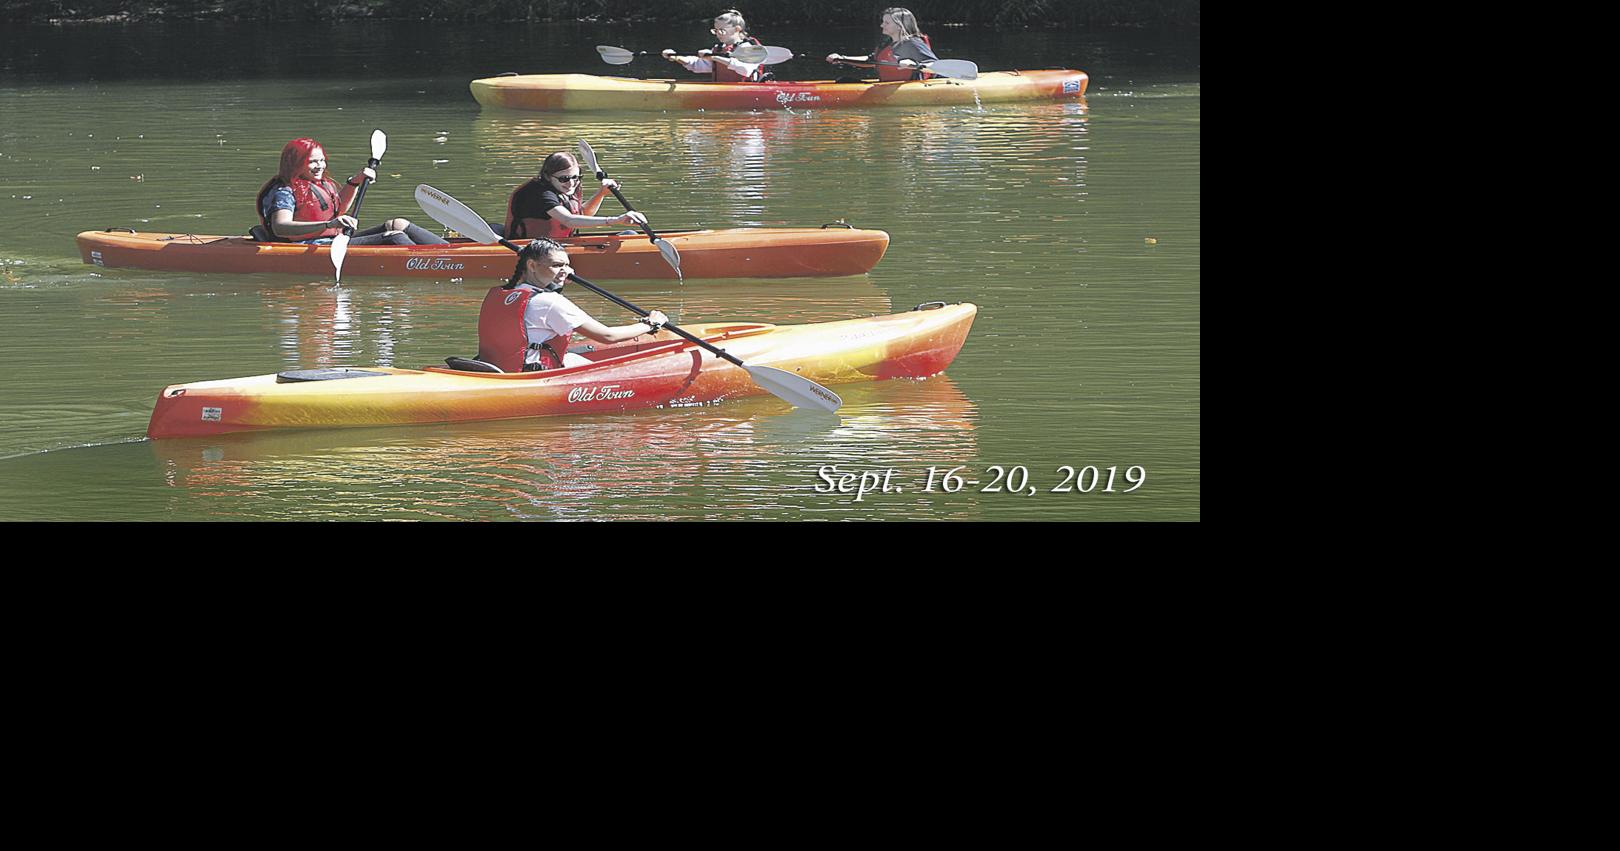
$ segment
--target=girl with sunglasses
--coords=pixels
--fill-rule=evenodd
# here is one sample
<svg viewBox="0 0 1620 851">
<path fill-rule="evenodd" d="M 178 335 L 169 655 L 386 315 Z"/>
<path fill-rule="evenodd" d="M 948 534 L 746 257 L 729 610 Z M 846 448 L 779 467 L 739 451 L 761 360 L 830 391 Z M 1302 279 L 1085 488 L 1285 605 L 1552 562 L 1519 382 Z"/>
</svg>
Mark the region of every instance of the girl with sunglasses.
<svg viewBox="0 0 1620 851">
<path fill-rule="evenodd" d="M 627 224 L 637 226 L 646 225 L 646 218 L 638 211 L 628 211 L 618 216 L 599 216 L 595 215 L 605 197 L 620 184 L 612 179 L 603 179 L 600 187 L 589 201 L 582 200 L 582 186 L 585 176 L 575 158 L 567 152 L 556 152 L 546 158 L 538 176 L 523 183 L 509 197 L 507 216 L 503 227 L 493 228 L 509 239 L 545 237 L 558 240 L 574 235 L 579 228 L 589 226 Z"/>
<path fill-rule="evenodd" d="M 923 79 L 925 72 L 915 66 L 939 59 L 932 51 L 930 37 L 921 33 L 913 12 L 901 7 L 892 7 L 884 10 L 880 24 L 880 30 L 883 37 L 878 46 L 867 56 L 846 56 L 836 53 L 830 54 L 825 58 L 829 63 L 856 64 L 890 63 L 908 66 L 876 65 L 878 79 L 885 82 Z"/>
<path fill-rule="evenodd" d="M 730 54 L 738 47 L 747 44 L 760 45 L 759 40 L 748 34 L 743 16 L 737 10 L 728 10 L 715 17 L 711 31 L 717 40 L 712 48 L 698 51 L 697 56 L 681 56 L 671 49 L 662 50 L 662 55 L 669 61 L 678 63 L 693 73 L 712 73 L 714 82 L 753 82 L 763 79 L 763 65 L 742 62 L 731 58 Z"/>
</svg>

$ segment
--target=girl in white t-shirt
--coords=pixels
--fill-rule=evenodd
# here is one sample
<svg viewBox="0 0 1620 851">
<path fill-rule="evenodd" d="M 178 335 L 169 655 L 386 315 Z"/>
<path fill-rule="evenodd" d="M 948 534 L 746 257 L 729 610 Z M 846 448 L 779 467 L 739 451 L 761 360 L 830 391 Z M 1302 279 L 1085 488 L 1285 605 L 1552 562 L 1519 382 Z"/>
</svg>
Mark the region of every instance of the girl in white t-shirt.
<svg viewBox="0 0 1620 851">
<path fill-rule="evenodd" d="M 519 254 L 516 268 L 508 286 L 526 287 L 536 291 L 529 299 L 524 312 L 524 323 L 529 345 L 525 358 L 526 370 L 541 363 L 543 346 L 554 339 L 558 341 L 551 349 L 562 354 L 562 367 L 570 367 L 588 363 L 583 357 L 565 351 L 569 338 L 576 332 L 596 342 L 615 343 L 655 332 L 669 321 L 664 314 L 654 309 L 645 320 L 610 328 L 597 321 L 561 293 L 572 271 L 567 253 L 563 246 L 547 238 L 536 238 L 527 244 Z"/>
</svg>

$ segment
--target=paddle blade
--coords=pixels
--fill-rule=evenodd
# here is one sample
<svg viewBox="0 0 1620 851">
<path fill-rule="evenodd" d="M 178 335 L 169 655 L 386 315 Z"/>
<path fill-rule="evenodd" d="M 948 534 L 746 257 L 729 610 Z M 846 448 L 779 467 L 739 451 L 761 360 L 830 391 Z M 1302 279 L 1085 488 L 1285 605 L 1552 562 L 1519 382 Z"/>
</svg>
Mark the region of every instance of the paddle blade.
<svg viewBox="0 0 1620 851">
<path fill-rule="evenodd" d="M 665 239 L 659 238 L 653 241 L 666 263 L 670 265 L 676 272 L 679 279 L 684 280 L 680 265 L 680 258 L 679 253 L 675 247 Z"/>
<path fill-rule="evenodd" d="M 768 50 L 764 47 L 759 45 L 742 45 L 733 50 L 730 56 L 737 61 L 754 64 L 763 63 L 769 56 Z"/>
<path fill-rule="evenodd" d="M 617 47 L 605 45 L 597 45 L 596 49 L 605 63 L 619 65 L 628 64 L 633 61 L 635 54 L 628 50 Z"/>
<path fill-rule="evenodd" d="M 589 144 L 585 140 L 580 140 L 577 145 L 581 155 L 581 163 L 588 171 L 600 175 L 602 173 L 593 150 Z"/>
<path fill-rule="evenodd" d="M 833 412 L 841 406 L 842 400 L 838 395 L 818 384 L 794 373 L 773 367 L 743 365 L 743 367 L 761 387 L 797 407 Z"/>
<path fill-rule="evenodd" d="M 486 221 L 474 211 L 458 200 L 426 184 L 420 184 L 415 191 L 415 198 L 424 212 L 437 222 L 479 243 L 493 243 L 501 241 Z"/>
<path fill-rule="evenodd" d="M 387 141 L 386 133 L 379 129 L 375 129 L 371 137 L 371 160 L 378 161 L 383 157 L 386 151 Z"/>
<path fill-rule="evenodd" d="M 330 247 L 330 256 L 334 266 L 337 283 L 341 284 L 341 270 L 346 254 L 347 246 L 351 237 L 345 233 L 340 233 L 334 237 Z"/>
<path fill-rule="evenodd" d="M 788 49 L 774 46 L 765 47 L 767 55 L 762 64 L 773 65 L 782 63 L 790 60 L 794 58 L 794 54 Z"/>
<path fill-rule="evenodd" d="M 972 80 L 978 77 L 978 68 L 976 64 L 970 61 L 962 60 L 938 60 L 925 66 L 926 70 L 938 75 L 950 78 Z"/>
</svg>

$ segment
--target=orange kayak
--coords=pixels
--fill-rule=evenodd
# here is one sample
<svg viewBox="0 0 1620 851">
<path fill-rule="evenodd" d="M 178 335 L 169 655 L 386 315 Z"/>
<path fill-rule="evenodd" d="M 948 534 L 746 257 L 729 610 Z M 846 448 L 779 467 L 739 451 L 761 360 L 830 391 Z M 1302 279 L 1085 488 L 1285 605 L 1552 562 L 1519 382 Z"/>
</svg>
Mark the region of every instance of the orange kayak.
<svg viewBox="0 0 1620 851">
<path fill-rule="evenodd" d="M 686 278 L 762 278 L 867 274 L 885 254 L 890 236 L 884 231 L 825 225 L 820 228 L 750 228 L 659 232 L 659 236 L 675 246 Z M 76 238 L 83 262 L 111 268 L 134 268 L 211 273 L 282 273 L 329 278 L 334 272 L 329 246 L 255 241 L 249 237 L 139 232 L 120 228 L 79 233 Z M 508 277 L 514 269 L 513 253 L 501 246 L 460 239 L 438 246 L 349 246 L 342 276 L 425 277 L 434 279 Z M 656 247 L 643 235 L 583 235 L 564 240 L 577 273 L 588 279 L 675 279 L 675 271 L 665 263 Z"/>
<path fill-rule="evenodd" d="M 640 110 L 647 111 L 741 109 L 758 110 L 844 108 L 907 107 L 1081 99 L 1090 79 L 1084 71 L 1054 70 L 987 72 L 972 80 L 944 78 L 895 82 L 775 81 L 751 83 L 724 83 L 661 79 L 640 79 L 579 74 L 511 75 L 472 80 L 470 90 L 481 106 L 511 109 L 565 111 L 604 110 Z"/>
<path fill-rule="evenodd" d="M 494 374 L 428 366 L 419 370 L 379 367 L 310 370 L 171 385 L 159 393 L 147 434 L 154 439 L 209 436 L 247 431 L 437 423 L 705 406 L 766 392 L 743 369 L 667 331 L 612 345 L 574 347 L 590 364 L 541 372 Z M 965 303 L 890 315 L 795 326 L 726 322 L 684 325 L 685 330 L 756 367 L 775 367 L 823 385 L 893 378 L 925 378 L 943 372 L 962 348 L 978 308 Z"/>
</svg>

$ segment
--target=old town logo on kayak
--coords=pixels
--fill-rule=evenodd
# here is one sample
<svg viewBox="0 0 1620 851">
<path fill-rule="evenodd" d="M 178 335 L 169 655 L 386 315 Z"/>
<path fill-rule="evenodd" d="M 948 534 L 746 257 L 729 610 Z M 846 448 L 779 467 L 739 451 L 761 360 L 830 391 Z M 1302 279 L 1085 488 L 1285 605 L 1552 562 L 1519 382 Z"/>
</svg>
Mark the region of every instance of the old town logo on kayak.
<svg viewBox="0 0 1620 851">
<path fill-rule="evenodd" d="M 781 105 L 785 105 L 791 102 L 819 102 L 821 97 L 808 92 L 790 92 L 778 91 L 775 95 L 776 101 Z"/>
<path fill-rule="evenodd" d="M 587 387 L 579 387 L 571 389 L 568 395 L 568 402 L 589 402 L 625 399 L 635 396 L 634 390 L 619 390 L 618 384 Z"/>
<path fill-rule="evenodd" d="M 409 258 L 404 265 L 407 270 L 452 271 L 464 270 L 465 263 L 455 263 L 443 258 Z"/>
</svg>

